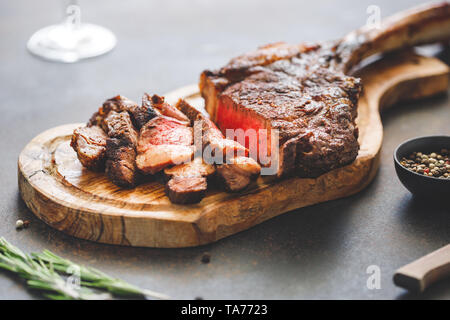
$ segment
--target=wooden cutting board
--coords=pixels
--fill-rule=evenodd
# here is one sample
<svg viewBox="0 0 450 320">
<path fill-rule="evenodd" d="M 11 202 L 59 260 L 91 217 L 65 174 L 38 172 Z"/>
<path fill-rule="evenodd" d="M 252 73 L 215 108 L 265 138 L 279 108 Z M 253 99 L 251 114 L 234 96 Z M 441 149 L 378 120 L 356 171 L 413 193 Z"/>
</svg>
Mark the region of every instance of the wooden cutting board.
<svg viewBox="0 0 450 320">
<path fill-rule="evenodd" d="M 111 244 L 154 247 L 185 247 L 206 244 L 239 232 L 285 212 L 322 202 L 352 195 L 366 187 L 375 176 L 378 166 L 383 133 L 378 109 L 389 106 L 400 100 L 420 98 L 447 91 L 449 68 L 437 59 L 417 56 L 411 53 L 403 53 L 382 60 L 365 68 L 360 72 L 364 85 L 364 93 L 359 101 L 358 116 L 360 151 L 356 160 L 351 165 L 331 171 L 315 179 L 302 179 L 294 177 L 278 181 L 270 176 L 260 177 L 255 186 L 242 193 L 234 194 L 211 190 L 199 204 L 189 205 L 174 205 L 165 197 L 163 184 L 158 181 L 149 182 L 130 190 L 121 189 L 113 184 L 102 174 L 88 171 L 82 167 L 69 144 L 73 129 L 83 124 L 67 124 L 45 131 L 33 139 L 20 154 L 18 164 L 18 177 L 20 194 L 27 205 L 36 215 L 50 226 L 76 237 Z M 203 103 L 196 85 L 182 88 L 166 95 L 171 103 L 182 97 L 201 109 Z"/>
</svg>

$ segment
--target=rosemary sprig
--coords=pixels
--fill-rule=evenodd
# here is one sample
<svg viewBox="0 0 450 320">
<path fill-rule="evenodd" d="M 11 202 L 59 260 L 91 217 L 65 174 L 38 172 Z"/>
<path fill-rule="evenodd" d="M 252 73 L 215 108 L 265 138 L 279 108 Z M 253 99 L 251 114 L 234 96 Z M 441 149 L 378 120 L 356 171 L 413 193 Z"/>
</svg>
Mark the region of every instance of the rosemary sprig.
<svg viewBox="0 0 450 320">
<path fill-rule="evenodd" d="M 31 256 L 24 253 L 21 250 L 7 242 L 4 238 L 0 238 L 0 268 L 5 269 L 14 273 L 27 280 L 27 283 L 30 288 L 41 290 L 46 297 L 57 300 L 66 299 L 79 299 L 83 300 L 98 299 L 107 299 L 112 297 L 111 294 L 118 296 L 139 296 L 156 298 L 161 299 L 168 299 L 168 296 L 155 292 L 149 290 L 141 289 L 122 280 L 113 278 L 102 272 L 96 269 L 79 265 L 56 255 L 48 250 L 45 250 L 41 253 L 32 253 Z M 79 284 L 75 285 L 61 277 L 60 273 L 77 277 L 79 277 Z M 102 289 L 110 293 L 99 294 L 91 288 Z"/>
<path fill-rule="evenodd" d="M 94 291 L 86 287 L 76 286 L 62 278 L 54 269 L 52 264 L 47 264 L 39 259 L 34 259 L 22 252 L 21 250 L 7 242 L 4 238 L 0 238 L 0 267 L 17 274 L 21 277 L 27 280 L 27 284 L 31 289 L 43 290 L 43 295 L 51 299 L 66 300 L 80 299 L 84 300 L 101 299 L 110 298 L 111 294 L 98 294 Z"/>
<path fill-rule="evenodd" d="M 81 284 L 84 286 L 107 290 L 114 295 L 119 296 L 137 296 L 150 297 L 160 299 L 170 299 L 166 295 L 145 289 L 141 289 L 120 279 L 114 278 L 106 274 L 95 268 L 79 265 L 71 261 L 58 256 L 48 250 L 45 250 L 39 254 L 34 253 L 33 257 L 40 260 L 49 265 L 52 265 L 55 270 L 63 273 L 67 273 L 67 270 L 78 270 L 81 280 Z"/>
</svg>

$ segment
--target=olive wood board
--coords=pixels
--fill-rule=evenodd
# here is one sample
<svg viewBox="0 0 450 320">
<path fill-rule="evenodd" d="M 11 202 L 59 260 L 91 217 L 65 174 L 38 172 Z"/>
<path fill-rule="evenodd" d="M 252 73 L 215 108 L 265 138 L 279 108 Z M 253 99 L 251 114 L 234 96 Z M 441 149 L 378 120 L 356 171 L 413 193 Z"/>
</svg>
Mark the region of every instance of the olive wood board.
<svg viewBox="0 0 450 320">
<path fill-rule="evenodd" d="M 410 100 L 430 96 L 447 90 L 449 69 L 446 64 L 434 58 L 422 57 L 409 52 L 384 58 L 362 69 L 358 75 L 363 79 L 364 92 L 359 101 L 358 119 L 360 151 L 355 161 L 349 165 L 333 170 L 314 179 L 308 178 L 288 177 L 279 181 L 272 176 L 259 177 L 257 183 L 244 191 L 236 194 L 211 189 L 200 203 L 191 205 L 173 205 L 164 194 L 164 185 L 159 181 L 151 181 L 131 189 L 123 189 L 111 183 L 103 173 L 92 172 L 83 168 L 69 144 L 72 131 L 83 124 L 67 124 L 50 129 L 36 136 L 21 152 L 18 162 L 18 178 L 20 194 L 27 205 L 35 215 L 54 228 L 76 237 L 104 243 L 120 245 L 169 248 L 196 246 L 210 243 L 244 230 L 283 213 L 322 202 L 349 196 L 358 192 L 369 184 L 377 172 L 383 133 L 379 110 L 402 100 Z M 204 106 L 196 84 L 176 90 L 166 95 L 168 102 L 174 102 L 179 98 L 184 98 L 200 109 Z"/>
</svg>

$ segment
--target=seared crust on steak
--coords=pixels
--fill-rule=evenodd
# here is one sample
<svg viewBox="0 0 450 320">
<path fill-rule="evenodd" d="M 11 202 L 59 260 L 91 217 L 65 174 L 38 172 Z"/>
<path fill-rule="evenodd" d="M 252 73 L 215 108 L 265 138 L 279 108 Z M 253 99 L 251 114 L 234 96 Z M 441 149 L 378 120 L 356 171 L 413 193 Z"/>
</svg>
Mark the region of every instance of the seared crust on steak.
<svg viewBox="0 0 450 320">
<path fill-rule="evenodd" d="M 166 193 L 172 203 L 181 204 L 190 204 L 197 203 L 201 201 L 205 195 L 207 188 L 207 183 L 206 178 L 202 177 L 173 177 L 166 185 Z"/>
<path fill-rule="evenodd" d="M 154 108 L 164 115 L 185 122 L 189 122 L 189 120 L 186 115 L 175 107 L 165 102 L 163 97 L 156 95 L 151 96 L 146 93 L 144 95 L 143 101 L 146 101 L 146 104 L 149 104 Z"/>
<path fill-rule="evenodd" d="M 126 141 L 115 138 L 107 138 L 107 152 L 106 169 L 105 171 L 109 179 L 115 184 L 119 186 L 128 188 L 136 185 L 138 178 L 135 161 L 136 155 L 135 147 L 127 143 Z"/>
<path fill-rule="evenodd" d="M 202 113 L 183 99 L 179 99 L 176 104 L 175 107 L 183 113 L 188 119 L 190 121 L 190 125 L 193 126 L 195 121 L 198 120 L 204 119 L 205 117 Z"/>
<path fill-rule="evenodd" d="M 364 27 L 349 34 L 341 40 L 325 42 L 312 45 L 292 45 L 278 43 L 264 47 L 231 60 L 227 65 L 216 71 L 205 70 L 201 75 L 199 87 L 204 98 L 207 112 L 223 132 L 227 129 L 256 129 L 279 130 L 279 166 L 278 175 L 296 174 L 305 177 L 315 177 L 323 173 L 350 163 L 356 158 L 359 149 L 358 132 L 355 121 L 357 114 L 357 102 L 362 88 L 360 79 L 346 75 L 362 59 L 372 54 L 394 50 L 402 47 L 439 41 L 450 40 L 450 3 L 428 4 L 396 15 L 383 21 L 381 30 Z"/>
<path fill-rule="evenodd" d="M 99 171 L 103 171 L 105 162 L 106 146 L 106 141 L 108 137 L 100 127 L 96 126 L 90 127 L 81 127 L 74 130 L 71 140 L 71 146 L 77 153 L 78 158 L 82 165 L 90 170 Z"/>
<path fill-rule="evenodd" d="M 105 120 L 108 116 L 111 111 L 114 111 L 119 113 L 124 111 L 128 112 L 134 125 L 139 130 L 144 124 L 157 115 L 154 109 L 149 105 L 144 104 L 144 103 L 140 106 L 136 103 L 121 95 L 118 95 L 105 101 L 96 113 L 94 113 L 88 123 L 88 126 L 98 125 L 107 131 L 107 126 Z"/>
<path fill-rule="evenodd" d="M 109 138 L 108 137 L 106 148 L 106 154 L 107 158 L 105 171 L 110 180 L 117 185 L 125 187 L 133 187 L 136 183 L 138 179 L 138 172 L 136 166 L 136 150 L 138 138 L 138 133 L 134 127 L 128 112 L 124 111 L 120 112 L 111 111 L 104 120 Z"/>
<path fill-rule="evenodd" d="M 270 63 L 256 66 L 247 63 L 241 70 L 242 76 L 236 83 L 236 63 L 232 62 L 228 65 L 215 73 L 207 72 L 202 75 L 202 94 L 210 106 L 209 100 L 217 99 L 214 112 L 216 122 L 222 131 L 226 129 L 257 129 L 278 130 L 279 134 L 280 157 L 278 176 L 295 171 L 300 176 L 313 177 L 325 172 L 353 161 L 358 153 L 359 146 L 357 141 L 358 135 L 355 122 L 357 111 L 357 101 L 362 87 L 359 79 L 347 76 L 329 68 L 329 48 L 325 45 L 318 45 L 304 49 L 295 56 L 288 59 L 280 59 Z M 226 78 L 229 84 L 225 87 L 212 89 L 207 86 L 214 84 L 218 78 Z M 234 78 L 228 78 L 229 68 L 233 70 Z M 215 98 L 207 94 L 213 91 L 217 93 Z M 239 123 L 234 123 L 235 119 L 244 119 Z M 284 51 L 287 45 L 281 45 Z M 238 60 L 246 60 L 243 56 Z M 253 52 L 251 56 L 258 55 Z"/>
<path fill-rule="evenodd" d="M 133 146 L 137 146 L 138 137 L 138 133 L 134 127 L 130 117 L 127 112 L 122 112 L 118 113 L 114 111 L 111 111 L 105 121 L 107 130 L 106 131 L 109 137 L 119 139 Z"/>
</svg>

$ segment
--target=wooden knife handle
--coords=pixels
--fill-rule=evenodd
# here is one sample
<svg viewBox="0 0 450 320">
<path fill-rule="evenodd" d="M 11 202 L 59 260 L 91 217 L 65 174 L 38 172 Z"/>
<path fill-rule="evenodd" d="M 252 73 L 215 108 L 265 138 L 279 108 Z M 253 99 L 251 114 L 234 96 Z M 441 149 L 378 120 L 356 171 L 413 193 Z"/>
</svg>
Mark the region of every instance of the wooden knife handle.
<svg viewBox="0 0 450 320">
<path fill-rule="evenodd" d="M 450 244 L 433 252 L 399 269 L 395 273 L 393 278 L 394 284 L 412 291 L 422 292 L 433 283 L 446 277 L 450 276 Z"/>
</svg>

